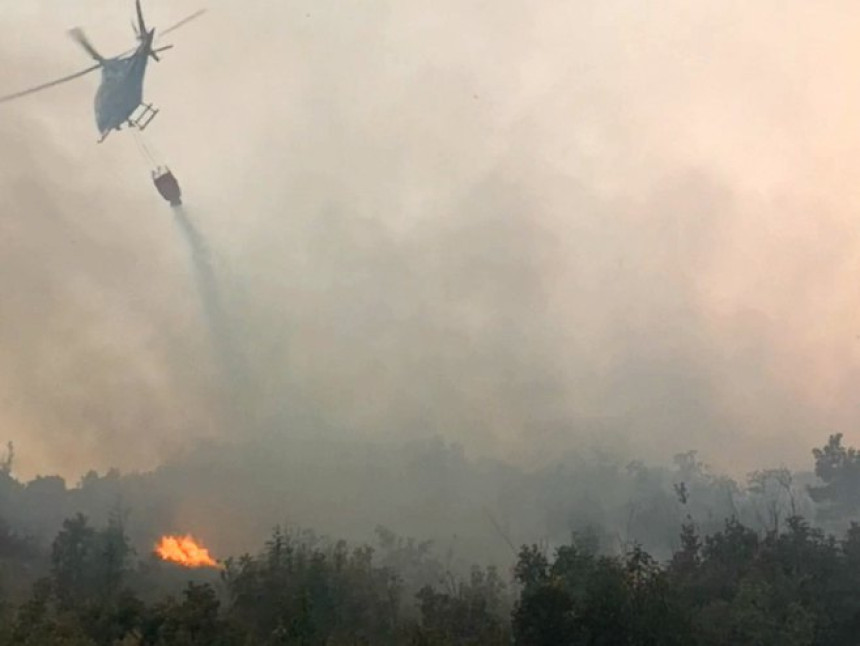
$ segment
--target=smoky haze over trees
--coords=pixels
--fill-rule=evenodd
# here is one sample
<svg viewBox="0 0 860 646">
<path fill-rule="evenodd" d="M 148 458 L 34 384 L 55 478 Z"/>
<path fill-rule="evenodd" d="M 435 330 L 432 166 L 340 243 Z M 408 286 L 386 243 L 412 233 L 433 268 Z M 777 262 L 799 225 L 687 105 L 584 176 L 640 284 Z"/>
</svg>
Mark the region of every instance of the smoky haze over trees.
<svg viewBox="0 0 860 646">
<path fill-rule="evenodd" d="M 467 464 L 458 450 L 438 445 L 415 450 L 416 458 L 457 492 L 472 491 L 492 473 L 491 486 L 505 494 L 505 485 L 516 479 L 517 493 L 535 496 L 520 517 L 548 533 L 540 541 L 515 544 L 509 515 L 500 522 L 484 509 L 493 528 L 510 550 L 501 568 L 493 562 L 492 542 L 485 540 L 476 562 L 462 559 L 470 543 L 444 545 L 407 538 L 386 527 L 378 527 L 372 545 L 337 540 L 295 527 L 276 526 L 254 552 L 224 559 L 215 567 L 195 571 L 158 559 L 152 549 L 159 531 L 169 531 L 171 498 L 158 499 L 159 486 L 176 484 L 168 469 L 149 476 L 89 475 L 71 491 L 58 479 L 41 478 L 24 484 L 10 474 L 15 461 L 11 448 L 0 468 L 0 498 L 4 515 L 0 530 L 0 644 L 174 645 L 201 644 L 576 644 L 788 644 L 803 646 L 854 644 L 860 622 L 860 582 L 856 570 L 860 529 L 856 521 L 859 489 L 845 485 L 855 478 L 857 451 L 836 434 L 813 452 L 816 477 L 782 468 L 754 471 L 744 483 L 709 473 L 692 452 L 677 455 L 673 471 L 631 462 L 623 471 L 606 462 L 548 473 L 514 472 L 511 466 Z M 422 506 L 417 492 L 399 492 L 433 522 L 466 525 L 456 515 L 464 506 L 445 496 L 438 490 L 425 492 L 423 502 L 443 502 L 447 519 Z M 605 495 L 582 504 L 577 480 L 585 472 Z M 59 522 L 62 510 L 91 509 L 102 519 L 95 524 L 79 511 Z M 552 524 L 567 523 L 567 531 L 554 541 Z M 413 480 L 425 485 L 421 467 L 412 462 Z M 626 513 L 623 535 L 615 533 L 622 511 Z M 223 468 L 213 453 L 208 461 L 215 470 Z M 545 522 L 522 516 L 539 510 Z M 264 501 L 253 512 L 271 514 Z M 384 463 L 397 466 L 397 456 L 388 454 Z M 195 524 L 194 516 L 182 519 L 185 527 Z M 380 494 L 376 503 L 394 506 Z M 612 506 L 627 495 L 623 509 Z M 135 514 L 118 501 L 131 502 Z"/>
</svg>

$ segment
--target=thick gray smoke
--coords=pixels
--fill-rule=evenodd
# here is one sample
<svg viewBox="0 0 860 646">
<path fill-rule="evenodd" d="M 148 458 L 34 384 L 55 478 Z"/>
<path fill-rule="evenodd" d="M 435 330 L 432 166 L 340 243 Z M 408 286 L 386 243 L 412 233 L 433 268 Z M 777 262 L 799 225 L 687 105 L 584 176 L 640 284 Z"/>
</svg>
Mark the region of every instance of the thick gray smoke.
<svg viewBox="0 0 860 646">
<path fill-rule="evenodd" d="M 237 406 L 254 416 L 247 429 L 224 421 L 219 370 L 204 334 L 182 247 L 131 143 L 118 136 L 97 147 L 90 109 L 96 78 L 4 107 L 0 119 L 0 415 L 5 435 L 17 442 L 22 474 L 57 470 L 71 476 L 93 467 L 150 468 L 198 439 L 299 438 L 402 440 L 438 435 L 462 443 L 467 454 L 542 465 L 566 451 L 594 444 L 657 460 L 696 447 L 712 462 L 743 471 L 765 464 L 805 464 L 809 449 L 829 430 L 848 430 L 859 421 L 853 395 L 858 371 L 856 176 L 860 98 L 852 68 L 858 10 L 852 3 L 762 2 L 569 3 L 504 0 L 488 11 L 482 2 L 214 2 L 207 17 L 170 36 L 176 47 L 148 72 L 147 97 L 163 110 L 150 128 L 219 258 L 221 302 L 250 376 Z M 11 90 L 87 64 L 62 31 L 80 23 L 107 53 L 127 47 L 130 4 L 88 0 L 57 8 L 44 0 L 0 6 L 4 65 L 0 85 Z M 144 2 L 152 25 L 166 24 L 198 8 L 192 0 L 170 3 Z"/>
</svg>

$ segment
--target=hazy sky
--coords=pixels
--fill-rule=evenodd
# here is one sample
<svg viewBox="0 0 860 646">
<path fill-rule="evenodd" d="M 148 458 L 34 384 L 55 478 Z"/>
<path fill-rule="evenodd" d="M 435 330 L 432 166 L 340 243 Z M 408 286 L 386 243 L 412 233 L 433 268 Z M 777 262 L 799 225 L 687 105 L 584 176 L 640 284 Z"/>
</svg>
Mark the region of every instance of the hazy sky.
<svg viewBox="0 0 860 646">
<path fill-rule="evenodd" d="M 860 85 L 856 78 L 860 8 L 854 1 L 608 0 L 602 1 L 501 0 L 237 2 L 210 2 L 207 16 L 166 38 L 177 46 L 147 72 L 146 98 L 162 109 L 144 139 L 181 180 L 190 216 L 207 238 L 231 322 L 250 367 L 237 401 L 248 423 L 224 422 L 224 396 L 183 240 L 149 180 L 150 165 L 127 132 L 98 145 L 92 112 L 96 76 L 0 107 L 0 434 L 17 443 L 21 473 L 152 467 L 192 438 L 241 438 L 255 433 L 344 433 L 396 438 L 440 433 L 474 453 L 538 461 L 595 439 L 656 460 L 695 447 L 716 464 L 739 470 L 767 463 L 809 464 L 809 450 L 833 431 L 852 433 L 860 420 L 856 390 L 860 369 L 858 172 Z M 81 24 L 105 55 L 130 47 L 133 2 L 0 0 L 0 94 L 75 71 L 89 62 L 64 31 Z M 144 2 L 149 24 L 166 26 L 198 8 L 194 0 Z"/>
</svg>

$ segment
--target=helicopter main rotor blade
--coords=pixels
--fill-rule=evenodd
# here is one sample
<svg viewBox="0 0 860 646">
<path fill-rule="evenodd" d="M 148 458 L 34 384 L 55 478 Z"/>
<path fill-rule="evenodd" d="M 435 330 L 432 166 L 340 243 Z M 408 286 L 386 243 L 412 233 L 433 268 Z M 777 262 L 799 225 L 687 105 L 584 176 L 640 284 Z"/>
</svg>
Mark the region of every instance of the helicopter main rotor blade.
<svg viewBox="0 0 860 646">
<path fill-rule="evenodd" d="M 46 83 L 12 94 L 0 97 L 0 103 L 2 103 L 34 93 L 75 79 L 85 75 L 100 68 L 102 64 L 97 64 L 79 72 L 72 74 L 50 82 Z"/>
<path fill-rule="evenodd" d="M 104 61 L 104 57 L 96 50 L 84 33 L 82 29 L 78 28 L 72 28 L 69 32 L 72 38 L 76 40 L 81 47 L 94 59 L 100 63 Z"/>
<path fill-rule="evenodd" d="M 165 29 L 160 31 L 160 36 L 163 36 L 173 31 L 204 14 L 206 11 L 206 9 L 201 9 Z"/>
</svg>

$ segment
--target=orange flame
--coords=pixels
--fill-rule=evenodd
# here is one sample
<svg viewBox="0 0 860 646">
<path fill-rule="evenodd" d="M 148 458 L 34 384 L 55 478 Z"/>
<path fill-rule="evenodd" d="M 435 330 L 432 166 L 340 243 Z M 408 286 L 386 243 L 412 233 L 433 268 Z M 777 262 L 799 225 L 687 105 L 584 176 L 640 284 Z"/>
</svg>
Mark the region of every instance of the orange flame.
<svg viewBox="0 0 860 646">
<path fill-rule="evenodd" d="M 196 542 L 194 538 L 189 535 L 183 536 L 163 536 L 155 547 L 155 551 L 163 560 L 175 562 L 188 567 L 219 567 L 218 563 L 210 556 L 208 549 Z"/>
</svg>

